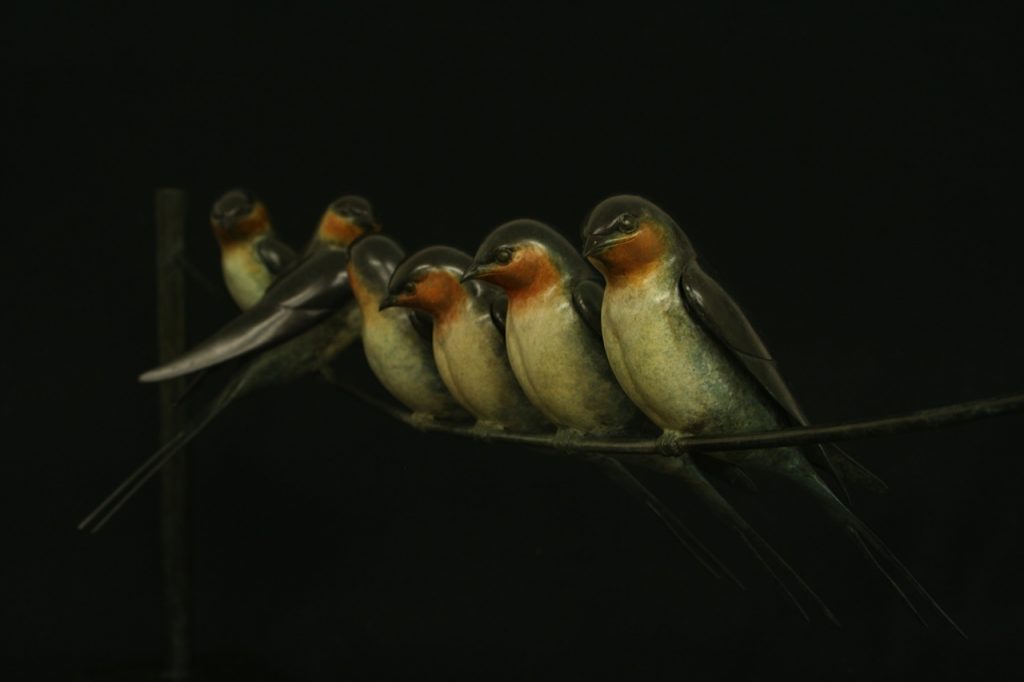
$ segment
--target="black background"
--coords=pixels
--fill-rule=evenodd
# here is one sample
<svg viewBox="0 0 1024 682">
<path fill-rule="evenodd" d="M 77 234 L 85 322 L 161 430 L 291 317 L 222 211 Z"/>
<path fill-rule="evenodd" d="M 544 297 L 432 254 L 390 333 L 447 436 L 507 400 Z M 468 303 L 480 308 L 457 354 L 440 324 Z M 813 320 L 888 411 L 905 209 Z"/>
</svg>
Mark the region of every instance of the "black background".
<svg viewBox="0 0 1024 682">
<path fill-rule="evenodd" d="M 386 230 L 412 249 L 441 242 L 472 251 L 489 229 L 513 217 L 538 217 L 575 236 L 588 208 L 609 194 L 627 191 L 647 196 L 674 215 L 756 321 L 805 408 L 816 420 L 868 417 L 1023 389 L 1020 256 L 1019 33 L 1011 17 L 895 10 L 863 14 L 764 8 L 754 3 L 701 11 L 504 9 L 501 13 L 349 5 L 323 9 L 99 10 L 40 5 L 4 10 L 3 171 L 6 315 L 3 371 L 5 552 L 0 575 L 2 661 L 13 679 L 96 679 L 123 669 L 156 670 L 164 653 L 156 486 L 151 484 L 97 537 L 78 533 L 75 523 L 156 445 L 156 390 L 134 378 L 155 363 L 153 190 L 176 185 L 189 191 L 189 254 L 197 269 L 219 285 L 218 255 L 205 218 L 215 197 L 234 185 L 248 185 L 266 200 L 281 236 L 303 245 L 326 203 L 346 192 L 370 197 Z M 850 450 L 889 482 L 888 496 L 857 495 L 856 507 L 968 633 L 966 642 L 939 620 L 922 629 L 865 561 L 809 506 L 765 482 L 760 496 L 730 495 L 831 604 L 845 627 L 803 623 L 741 549 L 668 481 L 645 479 L 699 528 L 748 585 L 745 593 L 710 579 L 638 508 L 593 471 L 526 451 L 411 433 L 312 378 L 246 399 L 206 431 L 191 448 L 195 652 L 207 679 L 762 679 L 1019 677 L 1023 620 L 1019 416 L 851 444 Z M 192 283 L 188 292 L 192 344 L 236 314 L 228 298 Z M 345 360 L 367 382 L 357 348 Z"/>
</svg>

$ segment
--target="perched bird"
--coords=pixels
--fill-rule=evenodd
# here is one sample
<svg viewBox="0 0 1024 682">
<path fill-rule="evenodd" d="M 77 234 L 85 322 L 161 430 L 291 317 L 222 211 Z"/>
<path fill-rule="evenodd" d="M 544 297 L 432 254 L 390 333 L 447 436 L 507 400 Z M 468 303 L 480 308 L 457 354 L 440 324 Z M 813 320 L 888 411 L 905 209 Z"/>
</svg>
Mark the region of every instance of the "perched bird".
<svg viewBox="0 0 1024 682">
<path fill-rule="evenodd" d="M 495 431 L 525 433 L 551 431 L 553 427 L 527 398 L 510 367 L 505 345 L 505 320 L 508 300 L 501 288 L 476 280 L 460 281 L 474 259 L 466 253 L 446 246 L 431 246 L 405 259 L 390 278 L 387 297 L 380 304 L 381 310 L 394 306 L 408 307 L 429 314 L 433 321 L 432 341 L 435 361 L 445 384 L 459 403 L 476 418 L 475 430 L 484 436 Z M 673 512 L 613 457 L 593 454 L 582 458 L 603 470 L 608 476 L 652 511 L 687 550 L 717 578 L 723 573 L 736 580 L 714 555 L 704 547 Z"/>
<path fill-rule="evenodd" d="M 237 359 L 240 365 L 230 376 L 215 398 L 190 417 L 188 423 L 129 476 L 78 525 L 98 531 L 120 507 L 176 453 L 196 436 L 226 408 L 240 398 L 259 388 L 282 384 L 310 373 L 327 372 L 333 359 L 359 337 L 362 324 L 360 308 L 353 298 L 349 280 L 349 251 L 345 242 L 375 228 L 367 201 L 358 197 L 344 197 L 332 203 L 325 214 L 312 247 L 276 280 L 259 301 L 214 335 L 177 360 L 142 375 L 141 381 L 161 381 Z"/>
<path fill-rule="evenodd" d="M 210 216 L 211 227 L 220 247 L 223 278 L 230 294 L 240 308 L 245 311 L 259 300 L 278 274 L 291 264 L 296 258 L 294 251 L 276 237 L 265 204 L 246 189 L 232 189 L 224 194 L 214 203 Z"/>
<path fill-rule="evenodd" d="M 608 363 L 601 337 L 602 286 L 599 277 L 567 240 L 549 226 L 530 220 L 515 220 L 497 228 L 481 243 L 472 266 L 463 276 L 467 279 L 481 279 L 497 284 L 507 291 L 509 302 L 506 325 L 508 355 L 516 378 L 532 402 L 560 429 L 559 438 L 570 439 L 582 434 L 593 436 L 620 436 L 636 432 L 640 418 L 636 407 L 620 387 Z M 630 459 L 654 470 L 683 480 L 727 525 L 733 529 L 773 577 L 806 619 L 808 615 L 776 569 L 797 583 L 833 623 L 836 618 L 803 580 L 715 489 L 689 457 L 667 458 L 658 454 Z"/>
<path fill-rule="evenodd" d="M 435 363 L 432 347 L 430 321 L 405 308 L 383 305 L 389 296 L 387 283 L 406 254 L 395 241 L 383 235 L 371 235 L 353 245 L 348 270 L 352 290 L 362 314 L 362 341 L 366 358 L 371 370 L 388 392 L 408 408 L 416 419 L 456 421 L 467 421 L 470 417 L 446 387 Z"/>
<path fill-rule="evenodd" d="M 503 291 L 495 286 L 475 281 L 459 282 L 472 260 L 468 254 L 446 246 L 433 246 L 422 250 L 403 261 L 390 278 L 387 295 L 380 304 L 381 309 L 398 306 L 419 310 L 431 316 L 433 356 L 443 381 L 457 401 L 476 418 L 481 428 L 522 432 L 537 432 L 551 429 L 551 425 L 526 397 L 510 369 L 505 348 L 504 321 L 507 301 Z"/>
<path fill-rule="evenodd" d="M 305 250 L 305 254 L 313 253 L 325 247 L 346 248 L 365 235 L 380 231 L 381 226 L 375 218 L 373 209 L 369 201 L 359 195 L 344 195 L 334 201 L 326 208 L 310 241 Z"/>
<path fill-rule="evenodd" d="M 270 347 L 302 332 L 321 321 L 350 299 L 347 270 L 348 260 L 347 248 L 365 234 L 378 230 L 369 202 L 358 196 L 344 196 L 331 203 L 323 214 L 314 237 L 303 255 L 281 273 L 260 300 L 212 335 L 178 358 L 140 375 L 140 381 L 147 382 L 163 381 L 217 365 L 260 349 Z"/>
<path fill-rule="evenodd" d="M 464 275 L 465 280 L 480 279 L 501 286 L 508 296 L 506 342 L 509 360 L 516 378 L 529 398 L 550 421 L 563 429 L 598 436 L 619 435 L 636 429 L 641 422 L 641 415 L 619 386 L 609 370 L 596 328 L 602 297 L 600 278 L 558 232 L 543 224 L 530 220 L 516 220 L 502 225 L 492 231 L 479 248 L 472 266 Z"/>
<path fill-rule="evenodd" d="M 612 369 L 627 394 L 663 432 L 663 440 L 668 444 L 688 435 L 761 431 L 807 422 L 766 347 L 742 311 L 725 290 L 701 268 L 696 251 L 680 227 L 661 209 L 641 197 L 625 195 L 606 199 L 592 210 L 582 230 L 583 252 L 607 280 L 601 318 L 605 350 Z M 717 457 L 744 468 L 764 470 L 785 477 L 810 494 L 845 529 L 890 582 L 917 617 L 924 619 L 890 572 L 898 574 L 960 632 L 959 628 L 883 543 L 826 485 L 799 448 L 787 447 L 768 450 L 713 453 Z M 824 450 L 835 471 L 874 485 L 877 479 L 836 447 Z"/>
</svg>

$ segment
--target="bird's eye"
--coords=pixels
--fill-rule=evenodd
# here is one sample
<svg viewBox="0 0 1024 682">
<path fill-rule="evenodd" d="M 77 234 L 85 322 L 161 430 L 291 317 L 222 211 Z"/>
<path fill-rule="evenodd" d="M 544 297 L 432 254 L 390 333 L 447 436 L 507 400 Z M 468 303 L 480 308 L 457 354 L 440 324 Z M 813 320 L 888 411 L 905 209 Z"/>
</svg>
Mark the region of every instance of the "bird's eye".
<svg viewBox="0 0 1024 682">
<path fill-rule="evenodd" d="M 627 213 L 620 215 L 617 219 L 618 228 L 621 232 L 628 233 L 635 232 L 638 228 L 638 220 L 634 215 Z"/>
<path fill-rule="evenodd" d="M 415 283 L 410 281 L 405 284 L 402 288 L 402 293 L 406 295 L 411 295 L 415 293 L 416 287 Z"/>
<path fill-rule="evenodd" d="M 493 257 L 495 261 L 501 264 L 507 264 L 511 261 L 512 257 L 512 249 L 507 247 L 497 249 Z"/>
</svg>

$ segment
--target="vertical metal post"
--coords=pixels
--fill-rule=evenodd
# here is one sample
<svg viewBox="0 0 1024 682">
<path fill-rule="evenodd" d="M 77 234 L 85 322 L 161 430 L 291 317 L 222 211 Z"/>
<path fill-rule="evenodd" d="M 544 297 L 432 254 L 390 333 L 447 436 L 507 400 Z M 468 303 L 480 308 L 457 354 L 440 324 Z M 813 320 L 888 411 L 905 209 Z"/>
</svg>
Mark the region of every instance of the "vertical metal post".
<svg viewBox="0 0 1024 682">
<path fill-rule="evenodd" d="M 190 678 L 190 660 L 188 554 L 186 524 L 187 489 L 186 485 L 187 463 L 183 450 L 170 460 L 162 470 L 161 497 L 162 556 L 166 619 L 168 626 L 168 657 L 163 677 L 174 680 L 181 680 Z M 185 351 L 185 282 L 181 261 L 184 256 L 185 240 L 186 196 L 183 190 L 175 188 L 158 188 L 155 195 L 155 212 L 157 231 L 157 286 L 158 354 L 161 363 L 174 359 Z M 184 379 L 162 382 L 160 389 L 161 442 L 171 438 L 184 424 L 185 414 L 174 406 L 184 387 Z"/>
</svg>

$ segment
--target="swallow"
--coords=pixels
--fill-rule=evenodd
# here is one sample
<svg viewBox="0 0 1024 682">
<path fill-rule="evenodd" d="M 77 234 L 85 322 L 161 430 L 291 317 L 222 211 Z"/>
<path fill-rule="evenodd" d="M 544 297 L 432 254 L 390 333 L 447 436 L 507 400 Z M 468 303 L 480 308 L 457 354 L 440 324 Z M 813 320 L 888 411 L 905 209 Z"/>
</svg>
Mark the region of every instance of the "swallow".
<svg viewBox="0 0 1024 682">
<path fill-rule="evenodd" d="M 223 279 L 232 298 L 243 311 L 252 307 L 263 295 L 274 279 L 296 259 L 296 255 L 292 249 L 276 237 L 265 204 L 246 189 L 232 189 L 221 196 L 214 204 L 210 214 L 210 224 L 220 247 Z"/>
<path fill-rule="evenodd" d="M 330 204 L 324 213 L 312 240 L 302 256 L 281 272 L 258 301 L 219 330 L 176 359 L 141 374 L 139 380 L 143 382 L 158 382 L 193 373 L 278 344 L 318 324 L 352 298 L 348 282 L 348 247 L 362 236 L 379 229 L 368 201 L 359 196 L 343 196 Z"/>
<path fill-rule="evenodd" d="M 344 195 L 331 203 L 323 213 L 312 238 L 305 250 L 306 254 L 314 253 L 325 247 L 346 248 L 364 236 L 381 230 L 381 226 L 375 217 L 373 209 L 369 201 L 359 195 Z"/>
<path fill-rule="evenodd" d="M 381 310 L 395 306 L 418 310 L 431 316 L 434 358 L 442 379 L 454 397 L 477 420 L 473 430 L 484 437 L 491 432 L 539 433 L 552 430 L 553 426 L 530 401 L 519 384 L 510 366 L 505 344 L 506 297 L 502 288 L 477 280 L 462 280 L 473 260 L 469 254 L 446 246 L 431 246 L 405 259 L 391 276 L 386 297 L 380 303 Z M 582 458 L 600 468 L 613 480 L 653 512 L 677 540 L 716 578 L 724 574 L 739 582 L 664 503 L 638 480 L 617 460 L 608 456 L 593 454 Z"/>
<path fill-rule="evenodd" d="M 652 202 L 637 196 L 624 195 L 608 198 L 593 209 L 582 227 L 583 254 L 600 271 L 606 282 L 601 319 L 605 349 L 612 369 L 627 394 L 662 431 L 667 444 L 689 435 L 767 430 L 808 423 L 769 352 L 740 307 L 723 288 L 703 270 L 694 247 L 676 222 Z M 923 616 L 893 575 L 898 575 L 962 635 L 962 631 L 878 537 L 830 489 L 800 448 L 790 447 L 769 450 L 713 453 L 731 464 L 780 475 L 811 495 L 859 546 L 922 623 Z M 838 448 L 812 449 L 811 454 L 824 452 L 836 472 L 877 486 L 877 479 Z"/>
<path fill-rule="evenodd" d="M 464 279 L 481 279 L 501 286 L 508 295 L 506 338 L 509 360 L 515 376 L 532 402 L 560 429 L 559 438 L 571 439 L 578 436 L 618 437 L 636 434 L 643 417 L 619 384 L 606 357 L 602 337 L 603 286 L 600 277 L 562 235 L 545 224 L 530 220 L 516 220 L 497 227 L 482 243 Z M 783 578 L 784 574 L 797 584 L 832 623 L 839 623 L 823 601 L 719 493 L 688 456 L 674 458 L 652 455 L 629 460 L 683 481 L 711 510 L 735 532 L 785 593 L 802 616 L 809 621 L 809 615 Z"/>
<path fill-rule="evenodd" d="M 393 274 L 405 257 L 404 251 L 395 241 L 384 235 L 371 235 L 352 245 L 348 271 L 353 294 L 362 314 L 362 343 L 369 368 L 387 391 L 412 412 L 414 419 L 439 420 L 454 422 L 467 422 L 471 417 L 447 388 L 435 362 L 432 344 L 431 320 L 408 308 L 385 305 L 389 297 L 388 284 Z"/>
<path fill-rule="evenodd" d="M 336 223 L 318 232 L 310 249 L 275 281 L 260 300 L 217 333 L 181 358 L 142 375 L 141 381 L 160 381 L 236 360 L 240 363 L 214 398 L 190 418 L 187 424 L 132 473 L 79 524 L 80 529 L 98 530 L 173 456 L 234 402 L 255 390 L 288 382 L 308 374 L 320 372 L 329 377 L 332 360 L 359 337 L 362 326 L 361 310 L 354 298 L 349 279 L 349 250 L 343 245 L 346 233 L 354 238 L 375 228 L 367 201 L 357 197 L 344 197 L 332 203 L 321 222 Z M 358 230 L 335 224 L 350 221 Z"/>
<path fill-rule="evenodd" d="M 433 246 L 422 250 L 404 260 L 391 276 L 386 296 L 380 303 L 380 310 L 396 306 L 419 310 L 432 318 L 432 351 L 442 380 L 457 401 L 475 417 L 480 428 L 521 432 L 536 432 L 550 430 L 550 424 L 528 399 L 512 373 L 505 350 L 504 321 L 507 301 L 503 291 L 498 287 L 478 281 L 460 282 L 462 275 L 472 262 L 472 256 L 447 246 Z"/>
</svg>

